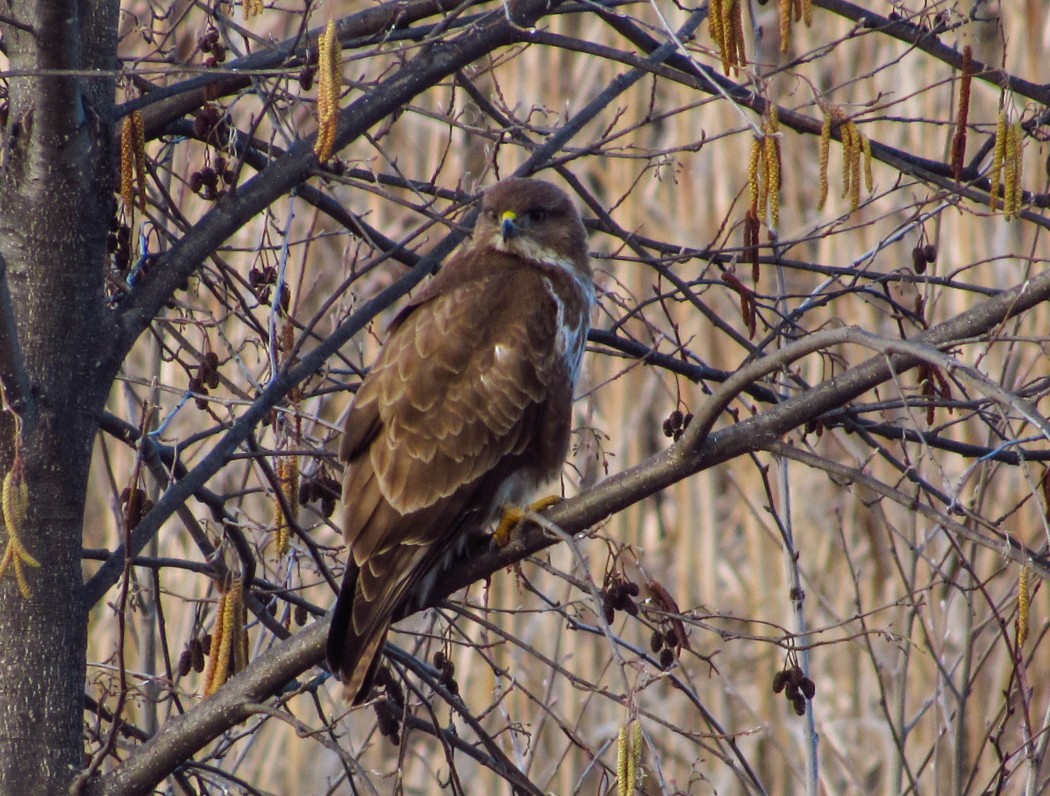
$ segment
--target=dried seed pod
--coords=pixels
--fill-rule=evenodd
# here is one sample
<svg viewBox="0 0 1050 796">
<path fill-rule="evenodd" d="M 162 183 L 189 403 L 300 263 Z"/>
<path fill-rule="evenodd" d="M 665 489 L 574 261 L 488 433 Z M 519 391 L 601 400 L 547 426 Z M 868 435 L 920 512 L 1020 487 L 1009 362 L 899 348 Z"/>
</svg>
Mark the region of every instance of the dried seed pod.
<svg viewBox="0 0 1050 796">
<path fill-rule="evenodd" d="M 336 504 L 336 499 L 334 496 L 326 495 L 321 502 L 322 513 L 326 518 L 330 518 L 334 512 Z"/>
<path fill-rule="evenodd" d="M 924 251 L 924 247 L 920 246 L 915 246 L 912 251 L 912 264 L 914 272 L 918 274 L 922 274 L 925 273 L 927 266 L 927 262 Z"/>
<path fill-rule="evenodd" d="M 653 653 L 659 653 L 664 646 L 664 640 L 662 632 L 659 630 L 654 630 L 651 635 L 650 642 L 650 647 Z"/>
<path fill-rule="evenodd" d="M 178 677 L 180 678 L 188 676 L 192 668 L 193 660 L 192 653 L 188 647 L 183 650 L 179 658 L 176 672 Z"/>
<path fill-rule="evenodd" d="M 674 410 L 670 414 L 663 422 L 662 428 L 663 432 L 666 437 L 673 437 L 675 433 L 681 429 L 683 417 L 682 412 L 678 410 Z"/>
<path fill-rule="evenodd" d="M 633 599 L 625 595 L 624 600 L 623 610 L 633 617 L 638 616 L 639 610 L 637 605 Z"/>
<path fill-rule="evenodd" d="M 390 739 L 394 745 L 400 745 L 400 720 L 397 709 L 386 699 L 376 700 L 373 706 L 377 719 L 377 727 L 381 735 Z"/>
<path fill-rule="evenodd" d="M 662 669 L 666 670 L 671 668 L 675 660 L 675 656 L 673 650 L 665 648 L 661 652 L 659 658 L 659 662 Z"/>
<path fill-rule="evenodd" d="M 783 692 L 788 682 L 788 672 L 780 669 L 774 676 L 772 682 L 772 689 L 774 693 L 779 693 Z"/>
<path fill-rule="evenodd" d="M 377 670 L 373 681 L 375 686 L 381 688 L 385 688 L 392 680 L 391 672 L 387 666 L 380 666 Z"/>
<path fill-rule="evenodd" d="M 385 687 L 388 699 L 396 706 L 401 707 L 405 704 L 405 697 L 403 689 L 400 683 L 391 675 L 389 681 Z"/>
<path fill-rule="evenodd" d="M 800 717 L 805 715 L 807 702 L 805 698 L 801 696 L 798 696 L 791 700 L 793 709 L 796 715 Z"/>
<path fill-rule="evenodd" d="M 804 676 L 799 686 L 800 691 L 807 700 L 811 700 L 814 698 L 816 690 L 814 681 L 807 677 Z"/>
<path fill-rule="evenodd" d="M 203 673 L 206 663 L 205 657 L 206 651 L 200 639 L 193 637 L 189 644 L 189 651 L 191 655 L 191 662 L 193 670 L 197 673 Z"/>
</svg>

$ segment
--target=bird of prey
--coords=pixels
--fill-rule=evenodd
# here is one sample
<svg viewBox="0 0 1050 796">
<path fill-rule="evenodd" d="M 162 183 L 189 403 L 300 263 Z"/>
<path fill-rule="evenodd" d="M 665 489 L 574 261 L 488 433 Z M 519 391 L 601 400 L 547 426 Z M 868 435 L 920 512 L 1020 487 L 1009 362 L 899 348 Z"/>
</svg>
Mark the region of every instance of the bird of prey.
<svg viewBox="0 0 1050 796">
<path fill-rule="evenodd" d="M 392 322 L 386 344 L 359 388 L 345 423 L 340 455 L 343 465 L 343 531 L 349 550 L 342 587 L 335 606 L 327 646 L 329 669 L 343 681 L 347 698 L 356 705 L 368 699 L 383 643 L 395 612 L 405 604 L 423 605 L 450 563 L 508 507 L 521 507 L 540 486 L 557 476 L 568 452 L 572 401 L 595 297 L 583 223 L 565 192 L 542 180 L 517 178 L 501 181 L 486 192 L 472 237 Z"/>
</svg>

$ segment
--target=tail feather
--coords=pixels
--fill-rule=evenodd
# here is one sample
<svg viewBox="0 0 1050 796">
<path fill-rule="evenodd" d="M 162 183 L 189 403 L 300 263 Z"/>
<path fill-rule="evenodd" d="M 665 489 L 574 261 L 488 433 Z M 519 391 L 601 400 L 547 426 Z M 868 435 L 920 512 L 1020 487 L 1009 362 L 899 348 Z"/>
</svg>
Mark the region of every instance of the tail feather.
<svg viewBox="0 0 1050 796">
<path fill-rule="evenodd" d="M 346 697 L 355 707 L 369 698 L 375 674 L 381 660 L 381 652 L 390 624 L 389 620 L 367 628 L 361 633 L 355 630 L 352 616 L 357 583 L 358 569 L 350 559 L 332 617 L 327 643 L 326 654 L 329 668 L 344 684 Z"/>
</svg>

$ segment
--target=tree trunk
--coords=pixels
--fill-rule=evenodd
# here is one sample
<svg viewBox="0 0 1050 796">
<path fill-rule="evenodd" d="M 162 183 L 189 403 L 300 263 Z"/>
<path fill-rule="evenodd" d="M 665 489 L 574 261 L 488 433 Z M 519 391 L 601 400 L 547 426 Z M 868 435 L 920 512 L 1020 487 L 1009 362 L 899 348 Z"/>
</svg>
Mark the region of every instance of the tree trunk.
<svg viewBox="0 0 1050 796">
<path fill-rule="evenodd" d="M 0 472 L 7 474 L 18 459 L 29 491 L 28 515 L 18 528 L 5 527 L 0 542 L 6 545 L 13 530 L 41 567 L 25 569 L 29 596 L 21 594 L 10 564 L 0 586 L 0 792 L 66 793 L 75 774 L 83 767 L 82 722 L 86 624 L 80 556 L 83 511 L 93 440 L 113 369 L 107 354 L 103 289 L 112 203 L 115 4 L 22 2 L 6 4 L 1 27 L 11 68 L 9 108 L 0 153 L 0 320 L 0 370 L 11 412 L 0 412 Z M 91 69 L 105 70 L 97 77 L 84 75 Z"/>
</svg>

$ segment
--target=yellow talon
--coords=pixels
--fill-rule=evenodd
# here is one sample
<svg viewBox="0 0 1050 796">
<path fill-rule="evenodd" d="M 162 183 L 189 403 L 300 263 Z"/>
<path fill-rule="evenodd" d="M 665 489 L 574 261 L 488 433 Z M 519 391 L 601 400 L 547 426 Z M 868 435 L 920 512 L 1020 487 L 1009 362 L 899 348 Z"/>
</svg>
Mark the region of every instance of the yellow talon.
<svg viewBox="0 0 1050 796">
<path fill-rule="evenodd" d="M 499 548 L 505 547 L 510 541 L 511 533 L 516 527 L 529 513 L 540 512 L 560 502 L 562 497 L 554 495 L 549 495 L 532 503 L 527 509 L 514 505 L 507 505 L 503 507 L 500 521 L 493 534 L 493 540 Z"/>
</svg>

